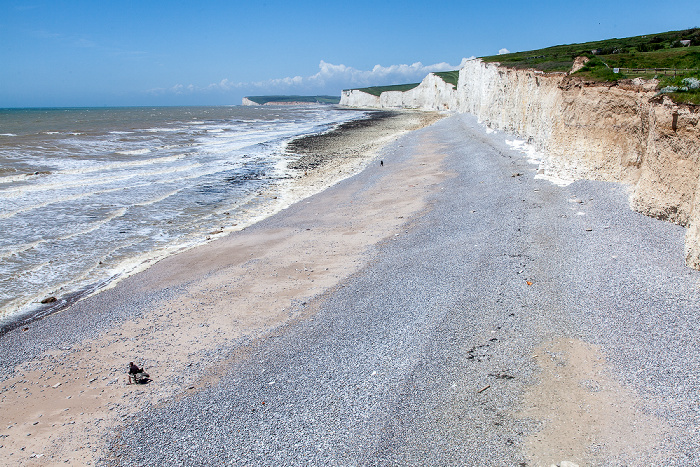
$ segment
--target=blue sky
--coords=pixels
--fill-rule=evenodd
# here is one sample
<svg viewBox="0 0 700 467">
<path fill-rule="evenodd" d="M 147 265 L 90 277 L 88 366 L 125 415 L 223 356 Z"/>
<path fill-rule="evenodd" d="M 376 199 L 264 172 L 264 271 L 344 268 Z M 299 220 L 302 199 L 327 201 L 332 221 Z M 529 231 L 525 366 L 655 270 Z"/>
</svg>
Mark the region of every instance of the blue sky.
<svg viewBox="0 0 700 467">
<path fill-rule="evenodd" d="M 514 52 L 561 44 L 646 34 L 700 26 L 700 2 L 680 0 L 670 4 L 657 1 L 586 1 L 569 2 L 453 1 L 278 1 L 274 0 L 182 1 L 140 0 L 40 1 L 0 0 L 0 107 L 47 106 L 182 105 L 239 104 L 244 95 L 285 94 L 338 94 L 343 88 L 419 81 L 429 71 L 456 69 L 463 58 L 496 54 L 502 47 Z"/>
</svg>

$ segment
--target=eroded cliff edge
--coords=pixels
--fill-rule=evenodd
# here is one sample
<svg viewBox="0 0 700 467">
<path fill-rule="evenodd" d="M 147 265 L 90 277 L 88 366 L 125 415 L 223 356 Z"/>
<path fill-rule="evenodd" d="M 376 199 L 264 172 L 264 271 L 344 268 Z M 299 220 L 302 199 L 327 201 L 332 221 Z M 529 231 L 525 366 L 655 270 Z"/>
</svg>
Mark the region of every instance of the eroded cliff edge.
<svg viewBox="0 0 700 467">
<path fill-rule="evenodd" d="M 644 214 L 686 226 L 686 261 L 689 266 L 700 270 L 700 185 L 700 109 L 696 106 L 675 104 L 667 97 L 657 96 L 656 83 L 637 80 L 613 84 L 587 82 L 567 73 L 546 74 L 531 70 L 518 70 L 501 67 L 496 63 L 485 63 L 477 59 L 466 62 L 460 71 L 455 99 L 441 99 L 432 106 L 425 102 L 410 107 L 442 109 L 471 113 L 490 127 L 512 133 L 534 144 L 545 156 L 541 167 L 547 175 L 577 179 L 591 179 L 627 183 L 630 187 L 630 203 L 632 208 Z M 341 105 L 362 106 L 344 99 L 345 92 L 341 98 Z M 382 95 L 374 101 L 372 106 L 383 107 Z M 393 96 L 391 102 L 393 109 L 400 100 Z"/>
<path fill-rule="evenodd" d="M 673 222 L 688 227 L 686 235 L 686 262 L 690 266 L 700 270 L 700 196 L 696 196 L 700 188 L 700 112 L 696 106 L 674 104 L 668 97 L 656 96 L 655 83 L 638 80 L 616 84 L 587 82 L 564 73 L 546 74 L 529 70 L 513 70 L 474 60 L 467 63 L 460 71 L 457 111 L 471 113 L 491 127 L 513 133 L 534 143 L 544 154 L 543 170 L 549 175 L 622 182 L 631 186 L 630 203 L 632 208 L 644 214 Z"/>
</svg>

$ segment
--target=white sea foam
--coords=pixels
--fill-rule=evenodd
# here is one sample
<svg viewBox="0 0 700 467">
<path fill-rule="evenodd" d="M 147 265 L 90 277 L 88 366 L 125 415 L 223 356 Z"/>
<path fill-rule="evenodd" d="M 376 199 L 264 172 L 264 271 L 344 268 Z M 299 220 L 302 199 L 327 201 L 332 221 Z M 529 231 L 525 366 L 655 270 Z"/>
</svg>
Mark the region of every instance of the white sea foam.
<svg viewBox="0 0 700 467">
<path fill-rule="evenodd" d="M 8 170 L 18 170 L 0 178 L 0 231 L 4 232 L 0 248 L 0 317 L 40 307 L 36 302 L 42 298 L 101 286 L 144 269 L 165 256 L 207 242 L 213 230 L 223 230 L 222 234 L 240 229 L 285 207 L 293 199 L 283 195 L 272 203 L 261 203 L 258 193 L 287 182 L 286 160 L 282 146 L 290 138 L 362 115 L 358 112 L 337 112 L 327 108 L 311 110 L 277 109 L 273 119 L 271 109 L 207 108 L 194 120 L 196 109 L 148 109 L 123 111 L 99 110 L 105 118 L 89 120 L 89 131 L 74 122 L 82 121 L 72 116 L 75 111 L 64 111 L 66 121 L 55 120 L 48 129 L 31 122 L 32 128 L 12 133 L 28 135 L 8 139 L 0 149 L 0 162 L 9 161 Z M 99 128 L 100 122 L 110 122 L 112 111 L 119 126 Z M 52 132 L 56 128 L 71 128 L 72 132 Z M 23 175 L 32 170 L 44 173 Z M 128 120 L 128 129 L 121 126 Z"/>
<path fill-rule="evenodd" d="M 131 180 L 135 178 L 148 177 L 192 171 L 194 169 L 201 167 L 201 164 L 190 164 L 185 166 L 179 166 L 171 167 L 159 170 L 132 172 L 128 172 L 123 175 L 112 175 L 104 177 L 90 179 L 87 185 L 91 188 L 98 185 L 112 184 Z M 14 198 L 32 193 L 43 192 L 58 192 L 74 188 L 86 187 L 86 180 L 78 179 L 71 181 L 56 180 L 52 183 L 46 183 L 38 185 L 31 185 L 0 191 L 0 199 Z M 124 186 L 123 189 L 129 188 Z"/>
<path fill-rule="evenodd" d="M 147 154 L 151 152 L 151 150 L 146 148 L 134 150 L 114 151 L 118 154 L 125 155 L 143 155 Z"/>
<path fill-rule="evenodd" d="M 155 204 L 163 201 L 181 192 L 185 188 L 178 188 L 167 193 L 163 195 L 150 199 L 146 201 L 134 204 L 134 206 L 141 206 L 141 207 Z"/>
<path fill-rule="evenodd" d="M 104 225 L 117 218 L 124 216 L 127 212 L 127 208 L 120 208 L 110 213 L 104 218 L 92 223 L 88 224 L 83 228 L 55 238 L 45 238 L 24 244 L 12 247 L 3 251 L 0 251 L 0 259 L 5 259 L 25 252 L 36 248 L 40 245 L 48 243 L 64 241 L 76 237 L 92 233 Z"/>
<path fill-rule="evenodd" d="M 67 168 L 53 172 L 49 175 L 59 176 L 57 175 L 84 175 L 101 172 L 107 172 L 112 170 L 130 168 L 160 164 L 168 164 L 186 158 L 187 154 L 177 154 L 169 156 L 133 160 L 117 162 L 101 163 L 97 163 L 89 161 L 85 162 L 80 161 L 71 163 L 72 165 L 81 164 L 81 166 L 73 168 Z M 5 183 L 5 179 L 14 178 L 7 181 L 17 181 L 34 174 L 0 177 L 0 183 Z M 36 175 L 48 175 L 40 173 Z"/>
<path fill-rule="evenodd" d="M 20 245 L 13 246 L 2 250 L 0 250 L 0 260 L 6 259 L 12 256 L 17 255 L 34 248 L 39 245 L 48 241 L 47 240 L 39 240 Z"/>
<path fill-rule="evenodd" d="M 14 183 L 18 182 L 22 182 L 38 177 L 44 177 L 48 175 L 47 173 L 32 173 L 28 174 L 21 174 L 5 176 L 0 178 L 0 184 Z"/>
<path fill-rule="evenodd" d="M 155 133 L 164 132 L 162 133 L 178 132 L 187 131 L 187 128 L 183 127 L 180 127 L 176 128 L 150 128 L 143 130 L 147 132 Z"/>
</svg>

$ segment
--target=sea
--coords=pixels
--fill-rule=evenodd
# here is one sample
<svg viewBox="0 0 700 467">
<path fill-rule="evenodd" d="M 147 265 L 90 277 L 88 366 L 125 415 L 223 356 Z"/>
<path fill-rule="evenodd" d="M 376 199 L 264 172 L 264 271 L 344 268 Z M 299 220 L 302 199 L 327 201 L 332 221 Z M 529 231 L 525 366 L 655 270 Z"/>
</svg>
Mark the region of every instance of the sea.
<svg viewBox="0 0 700 467">
<path fill-rule="evenodd" d="M 300 176 L 286 166 L 298 156 L 284 152 L 286 143 L 297 137 L 326 131 L 344 122 L 366 116 L 364 112 L 321 106 L 271 106 L 0 109 L 0 330 L 47 314 L 111 285 L 169 255 L 245 227 L 276 211 L 269 206 L 272 191 L 284 199 L 286 182 Z"/>
</svg>

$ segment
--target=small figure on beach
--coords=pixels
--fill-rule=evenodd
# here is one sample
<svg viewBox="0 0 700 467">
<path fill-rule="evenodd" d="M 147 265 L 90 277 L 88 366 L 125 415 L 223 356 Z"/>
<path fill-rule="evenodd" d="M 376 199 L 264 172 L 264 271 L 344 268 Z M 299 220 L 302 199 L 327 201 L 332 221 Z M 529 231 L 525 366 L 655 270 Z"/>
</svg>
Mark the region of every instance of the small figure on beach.
<svg viewBox="0 0 700 467">
<path fill-rule="evenodd" d="M 127 384 L 132 384 L 132 377 L 134 384 L 145 384 L 151 381 L 149 374 L 145 373 L 143 369 L 138 367 L 134 362 L 129 362 L 129 372 L 128 370 L 129 377 L 129 383 Z"/>
<path fill-rule="evenodd" d="M 383 160 L 380 160 L 380 166 L 383 167 L 384 163 L 383 164 Z"/>
</svg>

